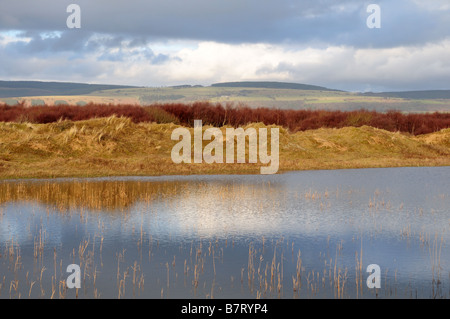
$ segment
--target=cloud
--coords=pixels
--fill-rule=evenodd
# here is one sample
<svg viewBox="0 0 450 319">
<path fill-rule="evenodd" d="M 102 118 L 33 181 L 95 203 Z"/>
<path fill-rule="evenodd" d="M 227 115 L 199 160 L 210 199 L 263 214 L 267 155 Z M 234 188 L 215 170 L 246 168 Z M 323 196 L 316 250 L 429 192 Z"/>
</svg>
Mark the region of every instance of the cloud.
<svg viewBox="0 0 450 319">
<path fill-rule="evenodd" d="M 254 0 L 197 0 L 183 1 L 179 0 L 151 1 L 132 0 L 112 3 L 108 0 L 80 0 L 76 2 L 81 6 L 82 29 L 88 32 L 107 34 L 125 35 L 143 39 L 158 40 L 165 39 L 211 41 L 230 43 L 280 43 L 287 41 L 298 43 L 309 43 L 320 42 L 335 45 L 348 45 L 362 47 L 385 47 L 395 45 L 414 45 L 425 42 L 442 40 L 450 35 L 450 11 L 444 1 L 437 4 L 426 4 L 431 1 L 398 0 L 394 1 L 382 0 L 376 1 L 381 5 L 383 28 L 374 33 L 366 27 L 367 14 L 366 9 L 370 1 L 348 0 L 324 0 L 320 1 L 312 0 L 267 0 L 263 2 Z M 0 30 L 11 30 L 60 31 L 67 30 L 66 23 L 66 8 L 70 1 L 30 0 L 14 1 L 0 0 Z"/>
<path fill-rule="evenodd" d="M 346 46 L 330 46 L 326 48 L 319 48 L 270 44 L 230 44 L 214 42 L 200 42 L 195 46 L 185 47 L 180 42 L 170 50 L 153 50 L 149 47 L 128 47 L 122 44 L 113 49 L 93 51 L 85 53 L 82 58 L 73 58 L 69 63 L 68 58 L 72 53 L 58 53 L 51 57 L 37 56 L 31 59 L 26 55 L 13 57 L 4 53 L 9 50 L 0 50 L 0 59 L 5 62 L 0 69 L 0 77 L 21 79 L 26 78 L 38 78 L 50 80 L 67 80 L 67 74 L 73 80 L 86 82 L 156 86 L 180 84 L 209 84 L 222 81 L 271 80 L 313 84 L 347 90 L 395 90 L 422 89 L 447 89 L 450 82 L 450 39 L 439 43 L 415 47 L 406 46 L 394 48 L 378 49 L 357 48 Z"/>
<path fill-rule="evenodd" d="M 447 0 L 422 1 L 418 0 L 378 0 L 381 9 L 382 29 L 370 29 L 366 27 L 367 7 L 373 1 L 347 0 L 267 0 L 262 2 L 254 0 L 182 0 L 148 1 L 134 0 L 113 2 L 106 0 L 77 0 L 81 8 L 82 29 L 67 29 L 67 6 L 74 1 L 30 0 L 14 1 L 0 0 L 0 77 L 4 79 L 36 79 L 158 86 L 180 84 L 207 84 L 223 81 L 254 80 L 288 81 L 320 85 L 344 90 L 450 88 L 445 84 L 450 82 L 449 72 L 450 8 Z"/>
<path fill-rule="evenodd" d="M 447 89 L 450 82 L 450 39 L 442 42 L 422 47 L 413 47 L 405 46 L 396 48 L 378 49 L 360 49 L 344 46 L 331 46 L 324 49 L 316 48 L 287 47 L 278 45 L 256 44 L 234 45 L 205 42 L 201 43 L 197 49 L 188 49 L 178 52 L 181 61 L 167 65 L 167 76 L 175 81 L 188 81 L 195 72 L 197 79 L 204 82 L 244 80 L 264 80 L 268 79 L 322 85 L 334 88 L 349 90 L 355 89 L 364 90 L 368 88 L 377 89 L 396 89 L 400 90 L 415 89 L 430 89 L 434 88 Z"/>
<path fill-rule="evenodd" d="M 74 33 L 66 31 L 58 32 L 47 32 L 41 33 L 34 31 L 27 31 L 18 34 L 17 40 L 9 44 L 6 48 L 11 54 L 30 55 L 50 52 L 52 54 L 60 52 L 77 52 L 84 51 L 86 42 L 92 34 L 82 31 L 83 32 Z"/>
</svg>

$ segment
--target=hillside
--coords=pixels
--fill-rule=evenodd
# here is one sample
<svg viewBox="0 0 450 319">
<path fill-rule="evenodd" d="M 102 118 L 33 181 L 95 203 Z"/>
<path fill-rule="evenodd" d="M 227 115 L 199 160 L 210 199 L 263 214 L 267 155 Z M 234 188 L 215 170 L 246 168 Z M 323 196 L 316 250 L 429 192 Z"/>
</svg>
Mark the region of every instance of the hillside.
<svg viewBox="0 0 450 319">
<path fill-rule="evenodd" d="M 98 84 L 72 83 L 68 82 L 52 82 L 30 81 L 0 81 L 0 98 L 2 98 L 36 96 L 49 96 L 80 95 L 89 94 L 96 91 L 112 89 L 129 88 L 136 88 L 131 86 L 110 85 Z"/>
<path fill-rule="evenodd" d="M 280 89 L 306 90 L 332 91 L 344 92 L 343 91 L 331 89 L 319 86 L 304 84 L 293 83 L 281 82 L 257 82 L 259 81 L 251 82 L 247 82 L 230 82 L 216 83 L 211 85 L 211 87 L 217 87 L 240 88 L 257 88 Z"/>
<path fill-rule="evenodd" d="M 424 99 L 450 99 L 450 90 L 418 90 L 420 91 L 415 91 L 393 92 L 389 92 L 371 93 L 372 92 L 365 93 L 360 94 L 366 96 L 372 96 L 392 98 L 413 99 L 421 100 Z"/>
<path fill-rule="evenodd" d="M 190 85 L 181 85 L 165 87 L 139 87 L 93 84 L 50 82 L 18 81 L 0 81 L 0 101 L 12 105 L 24 102 L 26 106 L 36 105 L 73 104 L 84 105 L 90 102 L 108 104 L 135 104 L 146 105 L 154 103 L 189 103 L 200 101 L 218 102 L 224 104 L 244 104 L 254 108 L 263 107 L 282 109 L 336 110 L 347 111 L 364 109 L 385 112 L 392 110 L 415 113 L 432 112 L 450 112 L 450 91 L 440 90 L 402 92 L 362 93 L 346 92 L 313 85 L 281 82 L 233 82 L 217 83 L 210 86 Z"/>
<path fill-rule="evenodd" d="M 259 174 L 260 164 L 174 164 L 171 159 L 171 151 L 176 142 L 171 140 L 171 132 L 179 126 L 174 124 L 134 123 L 128 118 L 113 117 L 93 119 L 78 122 L 64 121 L 47 124 L 15 123 L 0 123 L 0 178 L 36 178 L 80 176 L 162 175 L 179 174 Z M 280 127 L 280 172 L 291 170 L 329 169 L 375 167 L 420 166 L 450 166 L 450 129 L 415 137 L 365 126 L 336 129 L 322 129 L 291 133 Z M 255 128 L 264 127 L 263 123 L 248 125 Z M 189 128 L 192 136 L 193 129 Z"/>
</svg>

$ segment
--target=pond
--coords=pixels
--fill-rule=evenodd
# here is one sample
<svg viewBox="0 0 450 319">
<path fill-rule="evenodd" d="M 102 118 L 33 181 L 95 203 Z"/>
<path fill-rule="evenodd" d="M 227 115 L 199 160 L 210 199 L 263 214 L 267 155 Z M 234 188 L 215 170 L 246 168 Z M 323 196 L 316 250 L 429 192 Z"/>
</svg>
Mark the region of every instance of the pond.
<svg viewBox="0 0 450 319">
<path fill-rule="evenodd" d="M 450 239 L 450 167 L 425 167 L 307 171 L 292 172 L 275 175 L 231 175 L 28 180 L 0 181 L 0 298 L 351 298 L 450 298 L 450 251 L 447 246 Z M 72 264 L 80 266 L 80 289 L 69 288 L 67 267 Z M 366 271 L 371 263 L 380 266 L 379 288 L 369 288 L 365 280 L 372 274 Z"/>
</svg>

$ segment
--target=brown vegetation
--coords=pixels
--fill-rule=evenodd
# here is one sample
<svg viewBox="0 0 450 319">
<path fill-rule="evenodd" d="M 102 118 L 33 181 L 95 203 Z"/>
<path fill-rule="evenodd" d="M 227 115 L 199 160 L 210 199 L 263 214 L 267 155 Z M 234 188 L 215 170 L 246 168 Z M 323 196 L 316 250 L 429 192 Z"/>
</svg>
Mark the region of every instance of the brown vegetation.
<svg viewBox="0 0 450 319">
<path fill-rule="evenodd" d="M 221 174 L 260 173 L 261 163 L 225 164 L 175 164 L 171 159 L 171 150 L 178 141 L 171 140 L 171 134 L 179 125 L 174 124 L 134 123 L 131 119 L 113 117 L 79 121 L 62 121 L 47 124 L 15 123 L 0 122 L 0 179 L 83 176 L 99 176 L 195 174 Z M 280 126 L 280 172 L 290 170 L 414 166 L 443 166 L 450 165 L 450 129 L 415 137 L 408 134 L 394 133 L 366 126 L 336 129 L 324 128 L 313 130 L 301 131 L 294 133 Z M 253 123 L 243 128 L 255 128 L 268 127 L 260 123 Z M 228 125 L 220 128 L 224 134 Z M 188 128 L 192 135 L 194 129 Z"/>
<path fill-rule="evenodd" d="M 41 106 L 37 106 L 25 107 L 23 103 L 15 106 L 9 106 L 5 104 L 0 105 L 0 122 L 26 122 L 40 124 L 52 123 L 61 120 L 81 121 L 94 118 L 107 117 L 114 115 L 118 116 L 129 117 L 134 123 L 153 121 L 153 117 L 140 106 L 123 104 L 121 105 L 107 105 L 90 103 L 84 106 L 73 105 Z"/>
<path fill-rule="evenodd" d="M 204 125 L 210 125 L 218 127 L 227 125 L 236 127 L 258 122 L 268 125 L 276 125 L 284 127 L 293 132 L 324 128 L 336 128 L 369 126 L 393 132 L 402 132 L 417 135 L 432 133 L 450 127 L 450 113 L 443 113 L 405 114 L 393 110 L 385 113 L 365 110 L 351 111 L 303 110 L 286 110 L 266 108 L 251 108 L 245 105 L 239 105 L 204 102 L 196 102 L 191 104 L 177 103 L 155 104 L 142 107 L 134 105 L 111 105 L 90 103 L 84 106 L 61 105 L 57 106 L 41 106 L 25 107 L 22 103 L 16 106 L 0 105 L 0 122 L 27 122 L 39 124 L 51 123 L 60 120 L 66 120 L 77 121 L 114 115 L 128 117 L 135 123 L 145 122 L 168 123 L 173 123 L 192 127 L 194 119 L 202 120 Z"/>
</svg>

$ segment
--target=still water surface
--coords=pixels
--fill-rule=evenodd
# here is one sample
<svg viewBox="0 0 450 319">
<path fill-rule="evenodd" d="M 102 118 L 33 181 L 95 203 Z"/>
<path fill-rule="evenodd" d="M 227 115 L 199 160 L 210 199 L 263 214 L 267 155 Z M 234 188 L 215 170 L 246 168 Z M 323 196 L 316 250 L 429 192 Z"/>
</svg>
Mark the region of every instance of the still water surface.
<svg viewBox="0 0 450 319">
<path fill-rule="evenodd" d="M 278 175 L 188 176 L 8 181 L 0 182 L 0 298 L 76 298 L 121 298 L 450 298 L 450 167 L 432 168 L 394 168 L 292 172 Z M 66 288 L 67 268 L 69 264 L 81 265 L 81 287 L 78 291 Z M 366 267 L 377 263 L 381 269 L 381 289 L 368 289 Z"/>
</svg>

